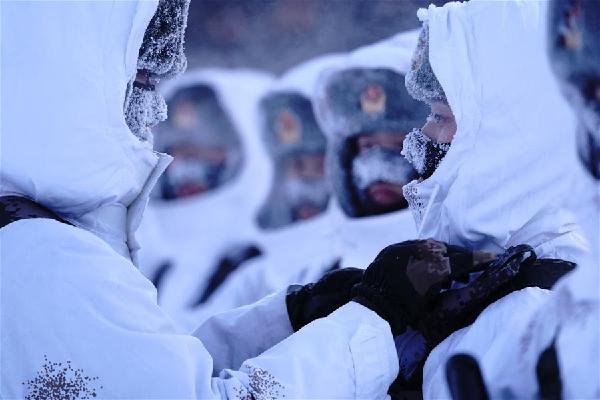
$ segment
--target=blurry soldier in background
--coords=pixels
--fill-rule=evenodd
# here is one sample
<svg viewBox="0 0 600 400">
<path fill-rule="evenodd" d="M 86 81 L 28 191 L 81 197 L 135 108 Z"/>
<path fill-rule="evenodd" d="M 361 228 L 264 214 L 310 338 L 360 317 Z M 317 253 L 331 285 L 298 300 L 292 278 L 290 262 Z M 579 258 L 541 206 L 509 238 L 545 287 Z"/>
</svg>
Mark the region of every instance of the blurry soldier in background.
<svg viewBox="0 0 600 400">
<path fill-rule="evenodd" d="M 174 160 L 163 176 L 160 188 L 160 197 L 166 200 L 170 200 L 207 193 L 234 179 L 243 163 L 243 153 L 239 135 L 219 101 L 214 90 L 207 84 L 199 84 L 179 89 L 167 102 L 170 112 L 170 118 L 158 127 L 155 139 L 156 148 L 173 156 Z"/>
<path fill-rule="evenodd" d="M 254 219 L 261 201 L 267 190 L 267 175 L 268 161 L 262 151 L 257 126 L 257 102 L 272 80 L 269 75 L 247 70 L 230 71 L 210 69 L 192 71 L 162 88 L 170 110 L 170 118 L 157 128 L 155 142 L 158 149 L 169 153 L 175 158 L 163 176 L 142 226 L 141 269 L 158 287 L 159 303 L 187 332 L 199 325 L 191 315 L 240 264 L 262 252 L 257 244 L 258 229 Z"/>
<path fill-rule="evenodd" d="M 258 216 L 259 226 L 265 230 L 280 229 L 299 221 L 310 219 L 324 212 L 327 207 L 330 194 L 329 185 L 325 177 L 324 161 L 327 143 L 325 137 L 316 123 L 310 99 L 296 91 L 281 91 L 271 93 L 263 98 L 260 105 L 263 116 L 263 141 L 272 161 L 274 174 L 269 195 Z"/>
<path fill-rule="evenodd" d="M 272 169 L 270 189 L 256 218 L 261 230 L 259 243 L 264 255 L 246 263 L 220 287 L 199 312 L 198 319 L 202 320 L 216 312 L 251 303 L 274 291 L 284 289 L 291 283 L 317 280 L 325 271 L 336 265 L 334 234 L 329 210 L 330 186 L 325 170 L 326 138 L 315 120 L 310 98 L 315 82 L 324 69 L 342 60 L 341 55 L 327 55 L 301 64 L 276 81 L 260 102 L 260 116 L 263 145 L 271 160 Z"/>
</svg>

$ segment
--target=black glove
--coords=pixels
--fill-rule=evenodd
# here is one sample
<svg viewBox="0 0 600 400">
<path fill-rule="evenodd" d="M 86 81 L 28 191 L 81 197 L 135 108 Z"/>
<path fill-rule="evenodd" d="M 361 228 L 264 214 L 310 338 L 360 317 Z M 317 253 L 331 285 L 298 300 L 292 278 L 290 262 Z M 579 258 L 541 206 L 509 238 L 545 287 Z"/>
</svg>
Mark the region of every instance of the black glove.
<svg viewBox="0 0 600 400">
<path fill-rule="evenodd" d="M 297 331 L 309 323 L 316 319 L 325 317 L 343 305 L 352 300 L 352 287 L 361 281 L 363 276 L 364 271 L 356 268 L 343 268 L 326 273 L 318 282 L 305 285 L 293 285 L 289 287 L 286 302 L 289 318 L 294 331 Z"/>
<path fill-rule="evenodd" d="M 435 300 L 435 304 L 427 312 L 422 314 L 416 327 L 426 337 L 429 347 L 433 348 L 453 332 L 472 323 L 482 310 L 504 293 L 498 291 L 512 281 L 522 267 L 535 261 L 536 257 L 534 250 L 529 245 L 519 245 L 510 248 L 491 263 L 487 265 L 486 270 L 482 273 L 468 285 L 462 288 L 449 290 L 442 293 Z"/>
<path fill-rule="evenodd" d="M 459 247 L 432 240 L 417 240 L 404 242 L 386 247 L 368 267 L 361 282 L 354 289 L 355 296 L 353 300 L 374 311 L 389 323 L 394 336 L 404 333 L 408 325 L 417 326 L 420 316 L 426 312 L 433 299 L 437 296 L 442 288 L 448 286 L 452 280 L 463 278 L 471 272 L 482 270 L 496 256 L 488 252 L 475 252 Z"/>
</svg>

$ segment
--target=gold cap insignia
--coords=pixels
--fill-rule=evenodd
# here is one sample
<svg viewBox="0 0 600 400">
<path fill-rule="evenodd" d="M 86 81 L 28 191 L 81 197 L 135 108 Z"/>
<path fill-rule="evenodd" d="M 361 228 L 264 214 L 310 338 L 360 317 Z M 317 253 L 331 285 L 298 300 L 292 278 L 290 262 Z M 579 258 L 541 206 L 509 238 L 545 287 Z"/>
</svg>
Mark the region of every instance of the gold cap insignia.
<svg viewBox="0 0 600 400">
<path fill-rule="evenodd" d="M 370 83 L 363 91 L 360 98 L 362 111 L 370 114 L 375 113 L 379 113 L 384 111 L 386 103 L 386 94 L 382 86 L 374 83 Z"/>
<path fill-rule="evenodd" d="M 285 144 L 291 144 L 298 143 L 301 139 L 301 125 L 300 121 L 296 115 L 289 110 L 283 110 L 279 115 L 277 119 L 276 125 L 276 130 L 278 139 L 280 143 Z"/>
<path fill-rule="evenodd" d="M 582 12 L 579 4 L 573 3 L 565 14 L 565 19 L 559 28 L 560 35 L 564 46 L 569 49 L 574 50 L 580 49 L 582 46 L 582 37 L 578 22 L 578 20 Z"/>
</svg>

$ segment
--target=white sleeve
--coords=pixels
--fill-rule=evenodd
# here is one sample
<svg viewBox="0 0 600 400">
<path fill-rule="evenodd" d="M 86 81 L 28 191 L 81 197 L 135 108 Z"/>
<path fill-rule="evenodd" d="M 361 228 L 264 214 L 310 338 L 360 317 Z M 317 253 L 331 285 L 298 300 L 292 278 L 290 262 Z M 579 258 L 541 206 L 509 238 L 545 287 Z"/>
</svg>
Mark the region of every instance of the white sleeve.
<svg viewBox="0 0 600 400">
<path fill-rule="evenodd" d="M 389 325 L 372 311 L 355 302 L 350 302 L 334 312 L 328 317 L 316 320 L 257 357 L 244 362 L 239 371 L 222 370 L 215 384 L 221 392 L 231 395 L 231 390 L 238 390 L 236 385 L 227 385 L 231 378 L 245 383 L 248 392 L 258 398 L 312 398 L 377 399 L 387 398 L 387 391 L 398 372 L 398 361 Z"/>
<path fill-rule="evenodd" d="M 267 267 L 262 258 L 254 260 L 250 260 L 242 265 L 239 269 L 235 271 L 220 285 L 207 302 L 199 306 L 197 309 L 190 313 L 190 319 L 192 326 L 200 327 L 210 318 L 223 312 L 254 303 L 275 292 L 286 289 L 288 285 L 284 284 L 278 285 L 274 285 L 269 281 Z"/>
<path fill-rule="evenodd" d="M 199 338 L 177 332 L 166 315 L 156 304 L 156 291 L 134 266 L 90 233 L 52 221 L 18 221 L 1 230 L 2 256 L 2 340 L 0 347 L 3 363 L 19 367 L 3 371 L 0 382 L 2 397 L 23 398 L 36 391 L 53 389 L 54 381 L 46 375 L 53 364 L 67 366 L 78 376 L 90 377 L 80 383 L 100 398 L 112 399 L 135 398 L 237 399 L 242 398 L 268 399 L 273 398 L 384 398 L 398 370 L 398 362 L 389 325 L 373 312 L 356 303 L 349 303 L 325 318 L 317 320 L 255 357 L 243 362 L 240 368 L 224 369 L 214 376 L 212 358 Z M 280 293 L 238 314 L 232 326 L 240 327 L 244 321 L 250 327 L 227 340 L 238 351 L 258 352 L 261 332 L 250 329 L 282 318 L 287 313 Z M 285 334 L 275 328 L 270 342 Z"/>
<path fill-rule="evenodd" d="M 485 383 L 491 383 L 495 386 L 504 386 L 504 382 L 516 381 L 524 378 L 524 373 L 517 368 L 519 364 L 518 359 L 530 344 L 522 341 L 526 331 L 530 329 L 530 322 L 551 293 L 549 290 L 532 287 L 514 292 L 498 300 L 486 308 L 471 325 L 455 332 L 435 347 L 426 360 L 423 372 L 423 398 L 450 399 L 450 393 L 447 386 L 445 370 L 446 363 L 451 356 L 460 353 L 465 353 L 473 356 L 478 361 Z M 500 393 L 493 393 L 491 397 L 498 397 Z"/>
<path fill-rule="evenodd" d="M 287 292 L 283 291 L 269 296 L 252 304 L 214 315 L 207 320 L 192 334 L 201 340 L 208 352 L 212 355 L 215 374 L 222 369 L 238 369 L 245 360 L 257 356 L 294 333 L 289 319 L 285 300 Z"/>
</svg>

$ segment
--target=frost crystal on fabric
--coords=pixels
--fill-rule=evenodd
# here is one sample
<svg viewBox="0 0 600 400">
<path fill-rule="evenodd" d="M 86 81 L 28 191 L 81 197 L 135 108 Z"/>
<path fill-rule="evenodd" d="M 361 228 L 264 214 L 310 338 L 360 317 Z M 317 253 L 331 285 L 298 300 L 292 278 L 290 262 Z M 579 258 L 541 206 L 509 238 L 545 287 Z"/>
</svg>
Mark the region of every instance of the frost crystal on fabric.
<svg viewBox="0 0 600 400">
<path fill-rule="evenodd" d="M 445 92 L 437 79 L 432 69 L 429 59 L 429 27 L 427 22 L 424 22 L 413 56 L 411 63 L 411 68 L 405 77 L 405 85 L 408 92 L 414 99 L 429 103 L 439 101 L 447 103 Z"/>
<path fill-rule="evenodd" d="M 187 66 L 187 62 L 184 52 L 183 46 L 189 6 L 189 0 L 161 0 L 155 14 L 147 27 L 139 53 L 137 67 L 138 71 L 144 71 L 155 80 L 173 77 L 183 72 Z M 152 143 L 152 135 L 150 129 L 167 118 L 167 109 L 164 99 L 152 90 L 141 88 L 134 84 L 126 99 L 125 115 L 127 124 L 132 132 L 142 141 Z"/>
<path fill-rule="evenodd" d="M 143 89 L 134 85 L 126 101 L 125 118 L 126 122 L 132 133 L 142 141 L 148 142 L 152 145 L 152 134 L 151 129 L 160 122 L 166 120 L 167 116 L 167 107 L 164 98 L 158 92 Z"/>
<path fill-rule="evenodd" d="M 161 0 L 155 13 L 145 33 L 142 45 L 139 52 L 138 65 L 138 70 L 146 70 L 161 79 L 173 77 L 183 72 L 187 66 L 187 60 L 184 53 L 184 37 L 187 21 L 190 0 Z"/>
<path fill-rule="evenodd" d="M 422 133 L 422 129 L 413 129 L 406 137 L 403 144 L 402 154 L 413 166 L 420 175 L 425 178 L 431 176 L 450 148 L 451 143 L 441 143 L 435 142 Z"/>
<path fill-rule="evenodd" d="M 427 204 L 427 197 L 420 194 L 418 188 L 419 180 L 414 180 L 404 186 L 403 187 L 403 193 L 406 200 L 413 215 L 417 228 L 421 226 Z"/>
<path fill-rule="evenodd" d="M 289 205 L 292 209 L 305 204 L 309 204 L 317 206 L 325 206 L 329 198 L 329 190 L 325 179 L 313 179 L 291 178 L 284 183 L 284 195 Z"/>
<path fill-rule="evenodd" d="M 359 190 L 363 190 L 374 183 L 380 181 L 403 185 L 411 180 L 414 176 L 414 170 L 410 163 L 399 152 L 383 149 L 378 147 L 367 151 L 355 157 L 352 163 L 352 178 L 354 183 Z"/>
</svg>

